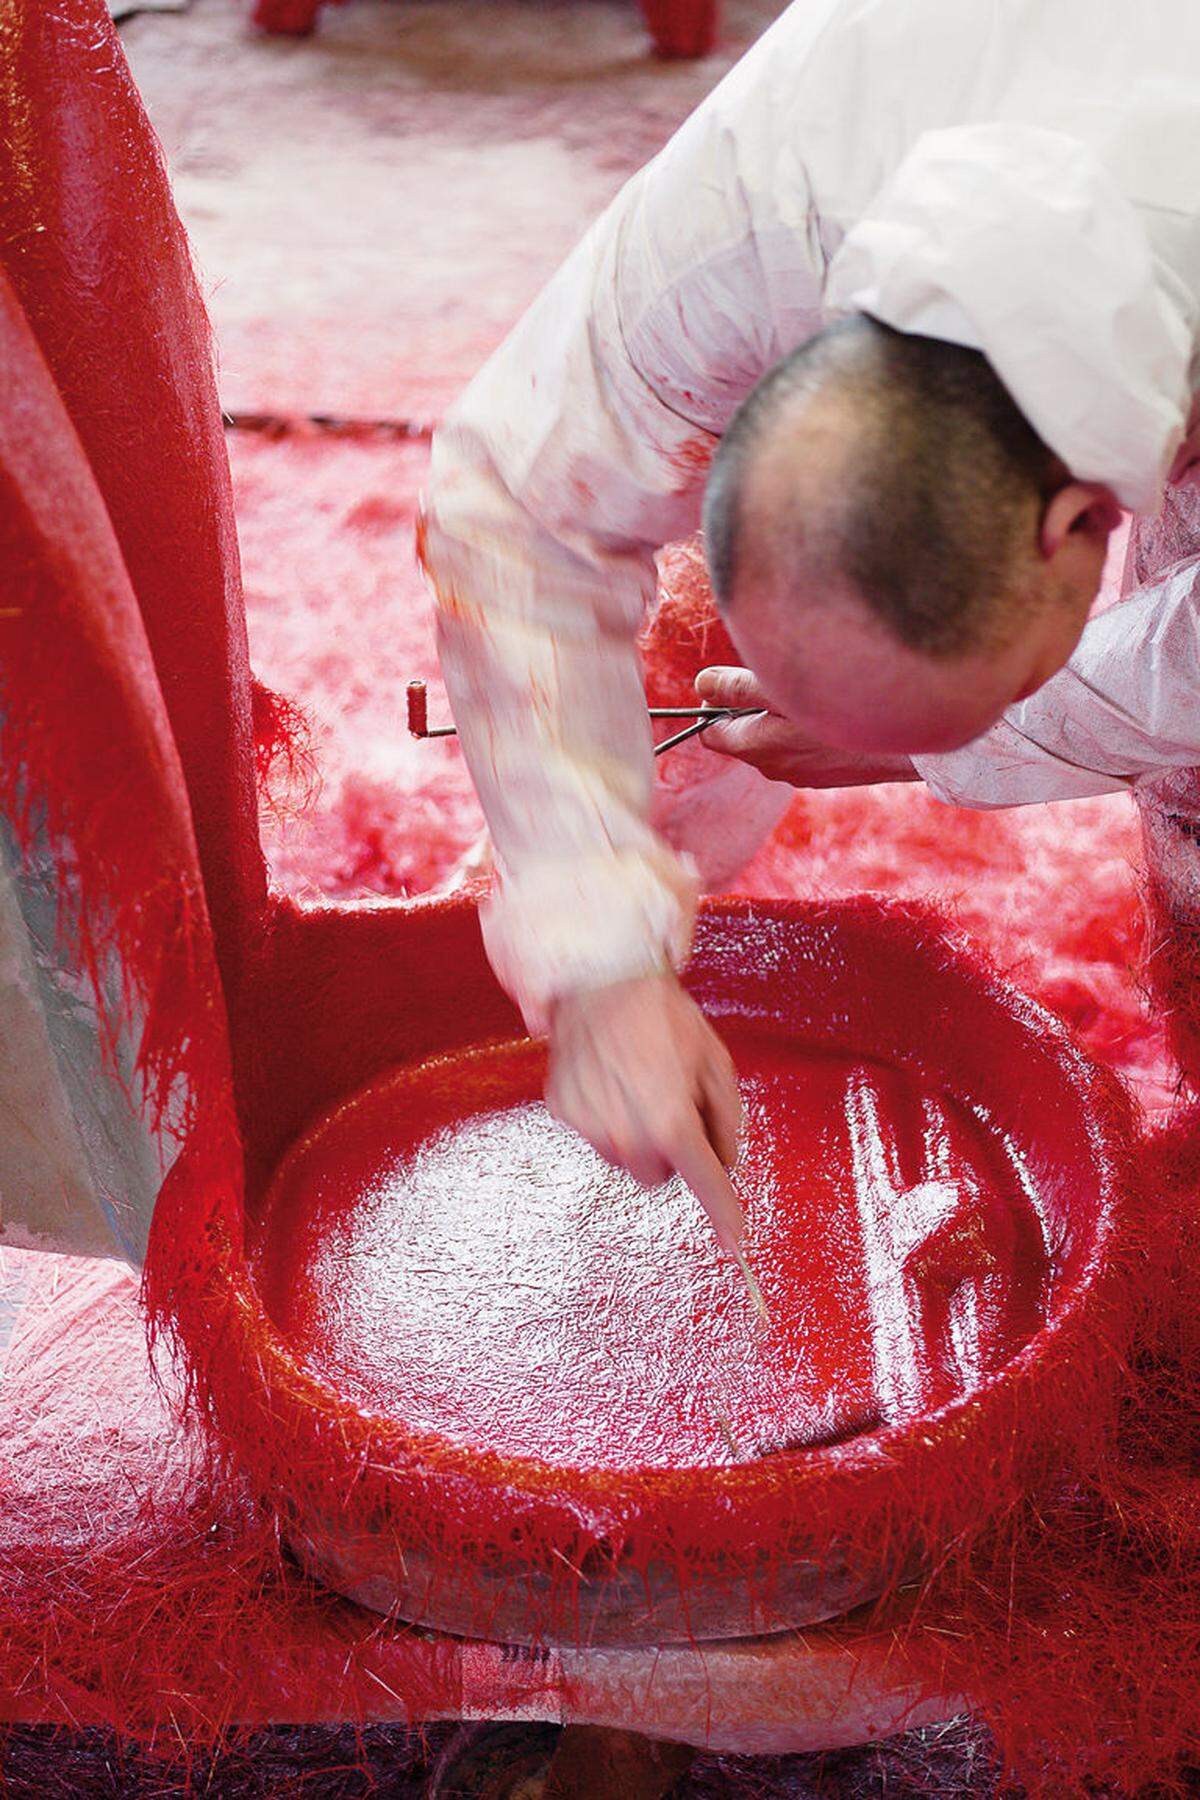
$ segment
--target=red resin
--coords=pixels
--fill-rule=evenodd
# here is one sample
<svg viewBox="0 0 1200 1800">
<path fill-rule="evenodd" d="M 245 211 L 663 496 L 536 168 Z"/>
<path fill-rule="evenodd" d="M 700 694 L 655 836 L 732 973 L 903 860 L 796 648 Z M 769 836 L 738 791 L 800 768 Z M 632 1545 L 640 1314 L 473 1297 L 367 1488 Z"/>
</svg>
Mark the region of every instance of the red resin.
<svg viewBox="0 0 1200 1800">
<path fill-rule="evenodd" d="M 227 1002 L 234 1011 L 248 952 L 266 904 L 265 868 L 258 836 L 248 650 L 229 471 L 204 308 L 157 144 L 105 8 L 92 0 L 63 0 L 57 5 L 4 7 L 0 36 L 0 265 L 70 421 L 72 454 L 86 458 L 88 504 L 114 535 L 134 598 L 186 785 L 191 827 L 209 876 L 206 895 Z M 91 554 L 73 520 L 62 517 L 59 544 Z M 150 836 L 130 801 L 131 828 Z M 108 852 L 119 867 L 123 848 L 113 841 Z"/>
<path fill-rule="evenodd" d="M 737 1268 L 723 1257 L 696 1202 L 678 1181 L 650 1196 L 551 1119 L 541 1102 L 542 1054 L 524 1042 L 443 1056 L 378 1080 L 319 1124 L 285 1160 L 267 1205 L 255 1263 L 266 1307 L 297 1359 L 354 1403 L 461 1446 L 581 1468 L 683 1467 L 741 1461 L 780 1449 L 834 1442 L 927 1411 L 972 1389 L 1042 1324 L 1047 1264 L 1042 1231 L 1020 1156 L 955 1099 L 886 1064 L 792 1045 L 751 1027 L 726 1030 L 740 1073 L 748 1123 L 738 1182 L 748 1207 L 747 1249 L 770 1308 L 769 1328 L 758 1322 Z"/>
</svg>

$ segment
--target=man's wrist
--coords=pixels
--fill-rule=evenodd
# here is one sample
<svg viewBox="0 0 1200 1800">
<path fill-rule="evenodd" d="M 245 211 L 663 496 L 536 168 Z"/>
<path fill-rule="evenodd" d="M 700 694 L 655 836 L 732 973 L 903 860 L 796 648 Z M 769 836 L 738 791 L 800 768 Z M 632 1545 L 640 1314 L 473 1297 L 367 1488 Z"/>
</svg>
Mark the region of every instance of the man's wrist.
<svg viewBox="0 0 1200 1800">
<path fill-rule="evenodd" d="M 587 1003 L 618 988 L 631 987 L 641 982 L 657 980 L 678 981 L 678 972 L 666 954 L 662 953 L 657 959 L 642 966 L 598 978 L 563 990 L 553 996 L 548 1009 L 548 1022 L 552 1031 L 560 1010 Z"/>
</svg>

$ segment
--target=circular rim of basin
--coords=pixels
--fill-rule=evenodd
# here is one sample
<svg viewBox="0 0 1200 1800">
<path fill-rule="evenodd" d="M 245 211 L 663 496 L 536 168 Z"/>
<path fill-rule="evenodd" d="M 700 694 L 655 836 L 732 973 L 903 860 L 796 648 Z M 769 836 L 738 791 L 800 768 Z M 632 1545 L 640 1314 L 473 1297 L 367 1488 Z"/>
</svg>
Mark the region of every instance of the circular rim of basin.
<svg viewBox="0 0 1200 1800">
<path fill-rule="evenodd" d="M 702 908 L 707 935 L 881 930 L 890 954 L 908 954 L 971 988 L 1054 1060 L 1080 1111 L 1080 1124 L 1095 1154 L 1095 1201 L 1089 1242 L 1077 1274 L 1056 1293 L 1053 1314 L 999 1369 L 934 1411 L 832 1445 L 783 1450 L 739 1464 L 599 1471 L 468 1449 L 355 1406 L 295 1359 L 259 1304 L 242 1248 L 215 1242 L 206 1284 L 228 1290 L 221 1331 L 240 1336 L 245 1350 L 207 1380 L 209 1403 L 237 1451 L 252 1443 L 248 1459 L 285 1519 L 338 1519 L 350 1535 L 384 1519 L 391 1543 L 423 1542 L 443 1557 L 497 1556 L 555 1573 L 552 1556 L 588 1581 L 623 1558 L 666 1558 L 692 1573 L 738 1559 L 768 1572 L 773 1559 L 815 1558 L 847 1540 L 861 1563 L 875 1568 L 882 1545 L 942 1541 L 980 1524 L 1091 1433 L 1107 1366 L 1115 1367 L 1131 1307 L 1129 1274 L 1118 1251 L 1119 1220 L 1131 1188 L 1128 1152 L 1135 1140 L 1131 1105 L 1116 1077 L 1087 1058 L 1062 1022 L 1001 978 L 934 913 L 909 904 L 862 897 L 843 901 L 723 901 Z M 697 985 L 704 999 L 705 933 L 696 955 Z M 352 1096 L 345 1094 L 298 1135 L 302 1138 Z M 339 1443 L 340 1472 L 329 1468 L 332 1441 Z M 736 1545 L 730 1545 L 730 1509 L 737 1509 Z"/>
</svg>

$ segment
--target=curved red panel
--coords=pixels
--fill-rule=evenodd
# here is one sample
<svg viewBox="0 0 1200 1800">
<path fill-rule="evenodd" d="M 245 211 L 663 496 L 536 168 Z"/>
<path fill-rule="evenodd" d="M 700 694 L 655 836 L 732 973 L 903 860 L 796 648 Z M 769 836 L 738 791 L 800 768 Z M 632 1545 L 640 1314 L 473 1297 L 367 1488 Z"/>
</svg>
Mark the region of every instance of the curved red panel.
<svg viewBox="0 0 1200 1800">
<path fill-rule="evenodd" d="M 103 0 L 60 0 L 55 4 L 5 7 L 0 53 L 0 260 L 39 344 L 107 509 L 141 613 L 185 776 L 222 971 L 233 976 L 265 901 L 265 872 L 258 840 L 246 631 L 229 475 L 206 316 L 159 150 Z"/>
</svg>

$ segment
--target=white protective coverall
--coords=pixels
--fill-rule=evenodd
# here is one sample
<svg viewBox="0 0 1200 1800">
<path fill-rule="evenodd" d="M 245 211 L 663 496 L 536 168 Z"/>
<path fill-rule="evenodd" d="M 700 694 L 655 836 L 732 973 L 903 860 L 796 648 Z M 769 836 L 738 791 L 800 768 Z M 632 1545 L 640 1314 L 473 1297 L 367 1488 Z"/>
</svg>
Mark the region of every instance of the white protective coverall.
<svg viewBox="0 0 1200 1800">
<path fill-rule="evenodd" d="M 642 973 L 687 954 L 697 877 L 650 829 L 651 742 L 633 639 L 654 589 L 654 552 L 698 528 L 705 458 L 744 396 L 773 364 L 837 314 L 861 309 L 898 328 L 982 348 L 1035 428 L 1080 479 L 1106 483 L 1132 512 L 1153 520 L 1170 486 L 1169 515 L 1133 537 L 1137 592 L 1089 625 L 1070 666 L 966 750 L 918 759 L 918 771 L 940 797 L 977 807 L 1129 789 L 1160 795 L 1200 761 L 1200 492 L 1195 487 L 1200 281 L 1200 5 L 1190 0 L 797 0 L 610 206 L 457 404 L 435 438 L 424 555 L 438 597 L 443 665 L 465 751 L 495 840 L 501 881 L 484 921 L 494 967 L 537 1030 L 557 994 Z"/>
</svg>

